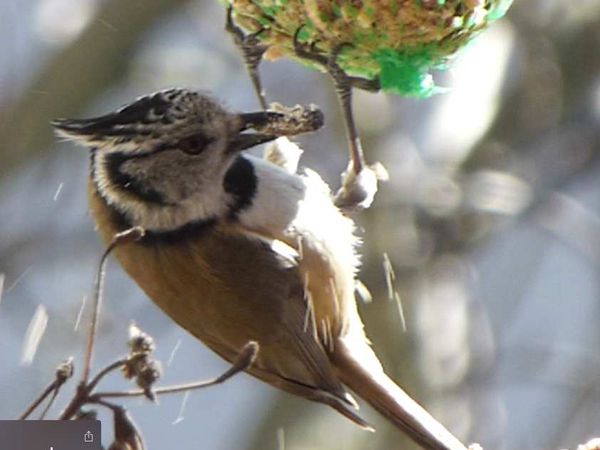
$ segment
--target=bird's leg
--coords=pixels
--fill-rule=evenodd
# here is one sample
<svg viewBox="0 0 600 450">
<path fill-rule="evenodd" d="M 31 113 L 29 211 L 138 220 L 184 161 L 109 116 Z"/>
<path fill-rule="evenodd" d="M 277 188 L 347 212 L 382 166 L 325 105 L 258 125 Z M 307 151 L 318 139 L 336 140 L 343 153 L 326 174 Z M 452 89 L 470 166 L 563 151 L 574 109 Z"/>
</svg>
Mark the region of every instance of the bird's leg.
<svg viewBox="0 0 600 450">
<path fill-rule="evenodd" d="M 371 80 L 350 76 L 341 68 L 337 62 L 338 57 L 343 49 L 352 44 L 342 43 L 334 48 L 329 57 L 326 67 L 334 82 L 344 119 L 350 155 L 349 166 L 342 176 L 342 185 L 335 196 L 335 202 L 337 206 L 345 210 L 361 209 L 368 208 L 372 202 L 377 189 L 378 174 L 373 171 L 366 163 L 360 139 L 355 124 L 352 106 L 352 89 L 356 87 L 373 92 L 380 90 L 379 79 Z"/>
<path fill-rule="evenodd" d="M 336 46 L 328 57 L 317 50 L 315 43 L 309 45 L 299 42 L 298 38 L 301 27 L 295 31 L 293 42 L 296 56 L 313 61 L 324 67 L 333 79 L 341 107 L 344 119 L 349 149 L 349 166 L 342 176 L 342 186 L 335 195 L 335 202 L 337 206 L 345 210 L 359 209 L 369 207 L 377 190 L 377 180 L 380 176 L 366 164 L 363 151 L 354 120 L 352 106 L 352 89 L 355 87 L 373 92 L 377 92 L 381 87 L 378 79 L 371 80 L 350 76 L 338 65 L 337 60 L 343 48 L 353 45 L 348 43 L 343 43 Z"/>
<path fill-rule="evenodd" d="M 264 54 L 268 47 L 260 42 L 259 35 L 266 29 L 262 27 L 256 32 L 249 34 L 245 34 L 243 30 L 234 23 L 233 18 L 233 8 L 230 4 L 227 11 L 225 30 L 233 36 L 234 42 L 241 52 L 248 72 L 259 100 L 261 107 L 266 111 L 267 105 L 265 93 L 261 82 L 258 67 Z"/>
<path fill-rule="evenodd" d="M 318 42 L 313 42 L 310 44 L 303 43 L 299 41 L 299 35 L 304 26 L 304 24 L 296 29 L 293 38 L 294 53 L 300 58 L 309 60 L 315 62 L 321 66 L 326 67 L 328 62 L 328 57 L 316 48 Z"/>
<path fill-rule="evenodd" d="M 327 69 L 334 82 L 344 119 L 346 128 L 346 132 L 350 151 L 350 168 L 356 174 L 361 172 L 365 164 L 364 155 L 354 120 L 352 106 L 352 88 L 351 79 L 337 63 L 337 59 L 341 51 L 349 44 L 340 44 L 334 48 L 328 59 Z"/>
</svg>

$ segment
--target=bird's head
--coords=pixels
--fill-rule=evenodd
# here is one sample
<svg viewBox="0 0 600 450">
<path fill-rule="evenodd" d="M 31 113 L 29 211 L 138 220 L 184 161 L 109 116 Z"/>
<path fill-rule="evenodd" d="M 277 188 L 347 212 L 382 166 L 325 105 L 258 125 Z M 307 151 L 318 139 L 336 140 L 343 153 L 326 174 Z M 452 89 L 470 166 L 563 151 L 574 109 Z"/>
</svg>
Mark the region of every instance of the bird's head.
<svg viewBox="0 0 600 450">
<path fill-rule="evenodd" d="M 319 110 L 311 109 L 308 114 L 313 120 L 299 125 L 282 111 L 262 111 L 250 113 L 231 113 L 209 95 L 185 89 L 170 89 L 139 98 L 133 102 L 111 113 L 91 119 L 58 119 L 52 123 L 58 135 L 90 148 L 92 153 L 92 177 L 98 193 L 112 206 L 125 215 L 132 224 L 149 228 L 170 229 L 192 220 L 208 219 L 226 214 L 234 200 L 224 187 L 227 172 L 241 151 L 287 134 L 293 134 L 318 128 L 322 125 L 322 116 Z"/>
</svg>

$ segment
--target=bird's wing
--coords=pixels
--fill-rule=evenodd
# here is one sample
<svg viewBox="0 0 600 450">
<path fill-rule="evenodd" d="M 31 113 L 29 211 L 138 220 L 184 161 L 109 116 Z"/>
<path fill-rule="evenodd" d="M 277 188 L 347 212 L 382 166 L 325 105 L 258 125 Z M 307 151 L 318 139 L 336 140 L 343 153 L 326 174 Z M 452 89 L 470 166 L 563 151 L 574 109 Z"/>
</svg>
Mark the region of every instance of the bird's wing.
<svg viewBox="0 0 600 450">
<path fill-rule="evenodd" d="M 209 263 L 208 271 L 219 283 L 211 283 L 211 288 L 219 291 L 212 294 L 218 303 L 214 303 L 203 293 L 201 302 L 205 304 L 205 314 L 212 317 L 209 324 L 204 328 L 207 333 L 204 337 L 216 351 L 229 359 L 233 356 L 224 353 L 238 350 L 248 340 L 257 340 L 261 348 L 256 367 L 265 371 L 264 376 L 271 378 L 271 382 L 294 383 L 323 390 L 341 398 L 346 398 L 346 392 L 334 373 L 326 353 L 318 338 L 308 296 L 297 267 L 287 252 L 282 253 L 276 243 L 237 234 L 215 232 L 212 236 L 186 250 L 188 258 L 193 259 L 195 268 Z M 199 276 L 187 286 L 202 291 L 207 288 Z M 223 349 L 217 349 L 220 345 L 225 344 Z M 199 280 L 202 286 L 196 285 Z"/>
</svg>

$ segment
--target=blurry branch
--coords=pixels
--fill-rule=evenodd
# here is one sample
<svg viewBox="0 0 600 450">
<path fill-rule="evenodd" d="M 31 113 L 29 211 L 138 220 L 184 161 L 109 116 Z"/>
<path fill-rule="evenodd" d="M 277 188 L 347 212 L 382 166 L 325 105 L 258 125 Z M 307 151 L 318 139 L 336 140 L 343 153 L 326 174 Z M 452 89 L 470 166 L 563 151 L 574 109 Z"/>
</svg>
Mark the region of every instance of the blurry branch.
<svg viewBox="0 0 600 450">
<path fill-rule="evenodd" d="M 101 3 L 101 8 L 86 30 L 75 40 L 52 58 L 16 101 L 0 112 L 0 158 L 3 163 L 0 167 L 0 179 L 9 173 L 11 169 L 41 152 L 51 137 L 50 120 L 57 117 L 74 115 L 106 88 L 124 75 L 134 47 L 146 31 L 159 19 L 191 0 L 109 0 Z"/>
<path fill-rule="evenodd" d="M 536 211 L 536 218 L 539 224 L 558 238 L 587 257 L 592 265 L 600 268 L 600 216 L 596 215 L 573 197 L 560 193 L 553 193 Z M 596 164 L 596 170 L 600 174 L 600 164 Z"/>
<path fill-rule="evenodd" d="M 557 68 L 560 74 L 554 84 L 549 84 L 541 95 L 553 95 L 556 103 L 552 106 L 560 112 L 555 118 L 541 110 L 536 112 L 537 117 L 525 117 L 523 111 L 535 112 L 535 107 L 543 108 L 547 99 L 536 98 L 535 85 L 542 82 L 535 77 L 536 70 L 526 67 L 522 71 L 532 70 L 534 75 L 525 73 L 517 89 L 503 100 L 497 119 L 487 135 L 456 170 L 465 185 L 482 171 L 495 170 L 514 176 L 528 184 L 532 191 L 525 209 L 516 212 L 520 220 L 546 210 L 554 202 L 556 193 L 587 174 L 598 170 L 600 163 L 600 130 L 593 103 L 596 75 L 600 70 L 600 58 L 593 58 L 600 38 L 600 16 L 593 21 L 570 33 L 559 33 L 554 30 L 539 30 L 527 23 L 519 23 L 520 41 L 530 43 L 524 46 L 526 52 L 537 53 L 539 40 L 551 42 L 554 50 L 547 53 L 545 65 Z M 505 221 L 514 217 L 466 209 L 441 220 L 428 218 L 420 215 L 425 224 L 433 228 L 435 235 L 444 237 L 435 241 L 444 246 L 435 252 L 464 253 L 492 238 Z"/>
<path fill-rule="evenodd" d="M 548 136 L 550 129 L 560 129 L 562 125 L 574 122 L 591 127 L 590 121 L 598 120 L 594 113 L 593 97 L 600 66 L 600 60 L 597 56 L 597 49 L 600 42 L 600 15 L 584 26 L 574 28 L 571 32 L 565 33 L 553 26 L 542 28 L 515 14 L 512 20 L 518 29 L 517 38 L 523 53 L 523 60 L 518 72 L 520 79 L 518 85 L 503 98 L 502 105 L 494 124 L 487 134 L 487 138 L 502 137 L 509 145 L 536 150 L 539 148 L 528 146 L 536 135 Z M 485 151 L 488 147 L 479 145 L 462 165 L 467 168 L 488 163 L 499 155 Z M 559 111 L 558 124 L 548 110 Z M 557 101 L 547 99 L 549 95 L 554 96 Z M 537 89 L 541 83 L 545 89 Z M 537 62 L 530 60 L 538 56 Z"/>
</svg>

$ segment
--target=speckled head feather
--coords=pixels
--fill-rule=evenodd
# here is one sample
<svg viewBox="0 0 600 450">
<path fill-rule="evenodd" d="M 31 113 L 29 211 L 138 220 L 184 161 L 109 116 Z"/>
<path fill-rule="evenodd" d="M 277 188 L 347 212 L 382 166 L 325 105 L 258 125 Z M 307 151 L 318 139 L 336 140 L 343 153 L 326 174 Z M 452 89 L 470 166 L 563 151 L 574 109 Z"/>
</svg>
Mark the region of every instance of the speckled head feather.
<svg viewBox="0 0 600 450">
<path fill-rule="evenodd" d="M 234 117 L 222 107 L 219 102 L 206 94 L 182 88 L 174 88 L 143 96 L 113 112 L 98 117 L 86 119 L 59 119 L 54 121 L 53 125 L 60 136 L 87 146 L 109 151 L 125 151 L 142 153 L 153 150 L 162 143 L 166 143 L 174 137 L 195 136 L 201 134 L 207 137 L 222 134 L 222 130 L 214 127 L 219 124 L 224 125 L 229 122 L 238 131 L 243 128 L 241 121 L 227 120 Z"/>
</svg>

